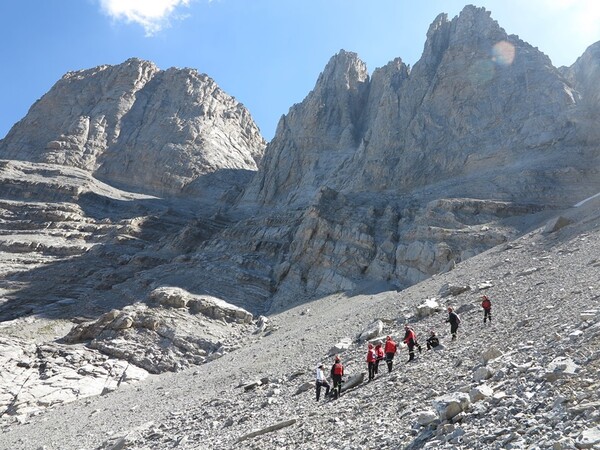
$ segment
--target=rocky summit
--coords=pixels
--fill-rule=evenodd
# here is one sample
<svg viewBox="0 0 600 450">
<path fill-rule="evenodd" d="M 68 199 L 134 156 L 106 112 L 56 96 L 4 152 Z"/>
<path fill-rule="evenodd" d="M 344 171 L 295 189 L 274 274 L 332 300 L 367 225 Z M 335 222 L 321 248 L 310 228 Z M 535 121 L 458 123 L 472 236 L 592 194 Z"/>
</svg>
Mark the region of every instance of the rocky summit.
<svg viewBox="0 0 600 450">
<path fill-rule="evenodd" d="M 411 68 L 397 58 L 370 73 L 357 54 L 343 50 L 333 56 L 304 100 L 281 118 L 274 139 L 266 144 L 248 111 L 207 76 L 191 69 L 158 69 L 153 63 L 136 59 L 66 74 L 0 142 L 0 447 L 15 449 L 371 449 L 600 449 L 599 383 L 600 313 L 598 276 L 600 235 L 599 45 L 594 43 L 571 67 L 554 68 L 546 54 L 502 29 L 486 9 L 468 6 L 454 19 L 440 13 L 430 26 L 421 59 Z M 315 370 L 320 362 L 328 373 L 336 354 L 346 366 L 341 397 L 315 399 Z M 391 373 L 383 362 L 372 382 L 366 379 L 367 344 L 383 343 L 388 335 L 400 344 Z M 403 340 L 407 323 L 415 330 L 422 349 L 411 362 Z M 452 306 L 461 318 L 456 341 L 450 338 L 447 308 Z M 482 294 L 492 300 L 492 321 L 483 323 Z M 442 344 L 428 351 L 424 342 L 433 330 Z"/>
</svg>

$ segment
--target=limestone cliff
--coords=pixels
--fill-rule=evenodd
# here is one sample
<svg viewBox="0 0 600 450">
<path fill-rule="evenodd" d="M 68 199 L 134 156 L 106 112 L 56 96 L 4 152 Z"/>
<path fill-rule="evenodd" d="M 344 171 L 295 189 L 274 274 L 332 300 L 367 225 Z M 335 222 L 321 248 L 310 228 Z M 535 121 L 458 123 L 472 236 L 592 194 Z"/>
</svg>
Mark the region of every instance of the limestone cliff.
<svg viewBox="0 0 600 450">
<path fill-rule="evenodd" d="M 469 6 L 450 22 L 443 13 L 431 24 L 422 57 L 411 70 L 398 59 L 375 71 L 371 80 L 358 56 L 343 51 L 332 58 L 309 96 L 281 119 L 275 139 L 270 143 L 261 169 L 244 197 L 245 205 L 253 200 L 260 206 L 309 204 L 322 185 L 344 192 L 385 191 L 403 193 L 444 181 L 449 181 L 444 188 L 445 194 L 464 195 L 505 200 L 561 201 L 548 190 L 560 188 L 561 173 L 555 173 L 564 162 L 562 156 L 575 143 L 573 117 L 569 114 L 579 103 L 579 94 L 551 63 L 547 56 L 514 35 L 508 35 L 484 9 Z M 489 183 L 478 184 L 475 192 L 468 183 L 450 181 L 458 177 L 474 177 L 480 179 L 485 176 Z"/>
<path fill-rule="evenodd" d="M 575 65 L 569 76 L 553 67 L 548 57 L 516 36 L 507 34 L 485 9 L 468 6 L 451 21 L 443 13 L 431 24 L 421 59 L 410 69 L 399 58 L 374 71 L 370 79 L 358 56 L 342 50 L 330 60 L 309 96 L 281 119 L 275 138 L 268 146 L 261 167 L 242 198 L 239 208 L 263 210 L 267 217 L 272 208 L 298 210 L 299 222 L 282 264 L 276 265 L 274 307 L 282 307 L 302 297 L 355 288 L 366 280 L 386 281 L 400 288 L 416 283 L 492 246 L 515 237 L 549 214 L 549 210 L 570 205 L 600 190 L 597 140 L 590 122 L 590 109 L 597 114 L 598 102 L 581 100 L 595 96 L 593 80 L 598 81 L 597 58 L 592 50 Z"/>
<path fill-rule="evenodd" d="M 130 59 L 121 64 L 68 73 L 45 95 L 32 106 L 26 117 L 16 124 L 0 143 L 0 158 L 65 165 L 87 170 L 105 182 L 141 192 L 162 195 L 205 196 L 212 200 L 231 185 L 246 181 L 250 172 L 255 170 L 265 145 L 258 129 L 246 108 L 219 88 L 211 78 L 191 69 L 169 69 L 161 72 L 152 62 Z"/>
<path fill-rule="evenodd" d="M 287 115 L 281 119 L 274 138 L 270 143 L 259 173 L 248 190 L 242 203 L 256 199 L 261 204 L 269 205 L 280 203 L 287 205 L 306 205 L 314 195 L 318 188 L 327 182 L 327 178 L 340 164 L 354 153 L 360 141 L 362 112 L 368 95 L 369 78 L 366 67 L 356 54 L 342 50 L 332 58 L 320 75 L 315 87 L 302 103 L 293 106 Z"/>
<path fill-rule="evenodd" d="M 454 19 L 440 14 L 430 26 L 421 59 L 411 69 L 398 57 L 371 74 L 356 54 L 342 50 L 331 58 L 306 98 L 281 119 L 275 136 L 262 155 L 263 142 L 247 111 L 205 76 L 188 69 L 159 71 L 153 64 L 132 59 L 119 66 L 107 66 L 66 75 L 0 143 L 0 158 L 33 160 L 18 168 L 28 179 L 20 179 L 11 163 L 0 174 L 0 183 L 13 198 L 5 204 L 18 219 L 22 201 L 55 199 L 40 186 L 61 186 L 61 195 L 81 209 L 83 229 L 105 229 L 104 216 L 112 218 L 115 229 L 86 236 L 87 242 L 107 242 L 91 249 L 87 258 L 68 262 L 70 285 L 81 285 L 65 294 L 62 283 L 56 297 L 92 297 L 97 309 L 109 304 L 120 308 L 163 286 L 180 287 L 191 293 L 213 296 L 257 313 L 283 308 L 330 292 L 387 287 L 403 288 L 455 267 L 458 263 L 530 230 L 561 209 L 600 191 L 597 117 L 600 110 L 595 87 L 600 80 L 597 46 L 592 46 L 572 68 L 555 69 L 545 54 L 503 30 L 485 9 L 468 6 Z M 107 198 L 106 190 L 86 179 L 84 188 L 64 182 L 64 172 L 49 163 L 80 167 L 112 186 L 174 199 L 135 199 L 136 209 Z M 33 296 L 48 295 L 42 275 L 32 290 L 15 293 L 24 308 Z M 30 248 L 31 234 L 21 236 L 5 245 L 12 249 Z M 90 260 L 103 266 L 93 275 L 72 268 Z M 206 199 L 204 206 L 189 208 L 187 199 Z M 57 205 L 38 205 L 44 216 L 54 212 Z M 6 227 L 23 227 L 21 219 L 7 222 Z M 14 278 L 5 287 L 10 290 L 23 278 Z M 231 207 L 218 209 L 224 197 Z M 32 179 L 43 173 L 46 184 Z M 104 213 L 113 207 L 119 214 Z"/>
</svg>

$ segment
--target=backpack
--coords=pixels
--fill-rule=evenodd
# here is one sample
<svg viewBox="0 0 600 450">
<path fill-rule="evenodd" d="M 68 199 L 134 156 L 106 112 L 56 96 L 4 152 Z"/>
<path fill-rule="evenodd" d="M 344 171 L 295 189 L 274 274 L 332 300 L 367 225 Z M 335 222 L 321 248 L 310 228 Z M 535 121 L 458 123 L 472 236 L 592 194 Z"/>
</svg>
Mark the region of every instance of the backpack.
<svg viewBox="0 0 600 450">
<path fill-rule="evenodd" d="M 338 363 L 335 363 L 333 367 L 333 374 L 336 375 L 343 375 L 343 368 L 342 364 Z"/>
</svg>

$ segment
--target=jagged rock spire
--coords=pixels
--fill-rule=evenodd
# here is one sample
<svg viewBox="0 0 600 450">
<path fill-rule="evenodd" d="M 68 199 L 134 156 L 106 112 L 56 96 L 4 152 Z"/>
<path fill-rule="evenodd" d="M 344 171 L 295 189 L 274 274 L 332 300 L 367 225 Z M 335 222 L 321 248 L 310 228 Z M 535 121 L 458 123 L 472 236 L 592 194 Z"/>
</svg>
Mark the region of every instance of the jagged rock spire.
<svg viewBox="0 0 600 450">
<path fill-rule="evenodd" d="M 293 105 L 288 114 L 281 119 L 275 137 L 268 147 L 259 173 L 247 191 L 242 203 L 258 202 L 268 204 L 284 199 L 285 203 L 305 203 L 311 199 L 326 177 L 337 169 L 346 158 L 354 152 L 360 140 L 363 110 L 368 97 L 369 78 L 366 66 L 355 53 L 342 50 L 332 57 L 319 77 L 314 88 L 301 104 Z"/>
</svg>

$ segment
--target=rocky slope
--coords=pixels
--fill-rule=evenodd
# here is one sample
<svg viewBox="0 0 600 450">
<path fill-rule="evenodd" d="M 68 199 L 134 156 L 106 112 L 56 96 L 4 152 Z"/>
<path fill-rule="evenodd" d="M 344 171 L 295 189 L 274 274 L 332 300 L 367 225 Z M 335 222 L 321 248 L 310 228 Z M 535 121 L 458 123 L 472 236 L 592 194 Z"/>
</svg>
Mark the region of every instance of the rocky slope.
<svg viewBox="0 0 600 450">
<path fill-rule="evenodd" d="M 210 363 L 175 374 L 167 374 L 97 397 L 50 409 L 20 425 L 4 426 L 0 441 L 5 448 L 87 449 L 246 448 L 277 449 L 449 448 L 474 449 L 505 448 L 597 448 L 600 444 L 598 424 L 598 364 L 600 353 L 600 311 L 597 274 L 600 239 L 599 198 L 562 213 L 562 219 L 458 264 L 451 272 L 435 276 L 401 292 L 335 294 L 272 316 L 269 328 L 242 343 L 243 347 Z M 406 363 L 406 350 L 400 348 L 392 374 L 380 373 L 372 383 L 362 382 L 356 388 L 345 391 L 339 400 L 322 400 L 317 404 L 314 399 L 313 370 L 320 360 L 329 365 L 334 352 L 340 353 L 349 379 L 365 371 L 366 340 L 375 341 L 389 335 L 401 340 L 404 323 L 411 323 L 423 341 L 429 329 L 438 330 L 444 349 L 418 354 L 414 363 Z M 447 304 L 456 307 L 463 318 L 457 342 L 449 339 L 444 310 Z M 480 294 L 488 294 L 493 301 L 493 326 L 483 326 Z M 381 321 L 372 334 L 365 335 L 364 330 Z M 428 300 L 429 309 L 418 308 Z M 432 307 L 432 298 L 440 307 Z"/>
</svg>

